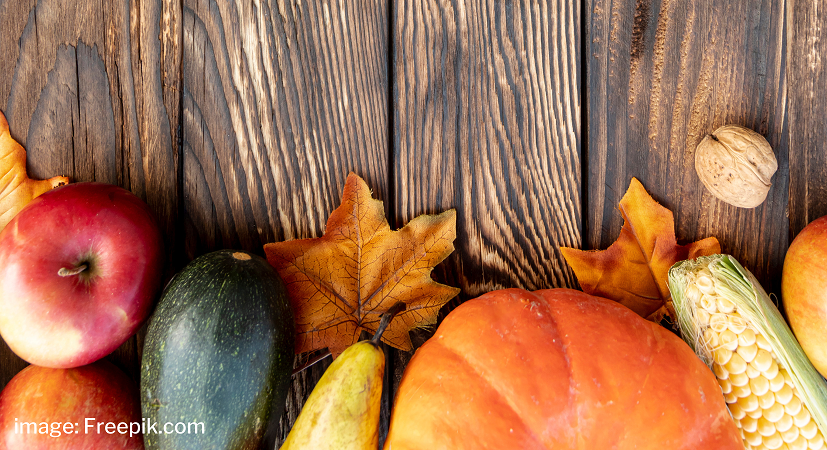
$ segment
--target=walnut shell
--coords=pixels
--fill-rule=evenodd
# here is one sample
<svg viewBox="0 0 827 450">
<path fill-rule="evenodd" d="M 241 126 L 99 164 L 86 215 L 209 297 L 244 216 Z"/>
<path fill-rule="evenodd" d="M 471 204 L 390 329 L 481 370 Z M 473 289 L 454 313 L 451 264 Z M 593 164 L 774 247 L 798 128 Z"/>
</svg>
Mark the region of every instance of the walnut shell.
<svg viewBox="0 0 827 450">
<path fill-rule="evenodd" d="M 697 147 L 695 155 L 695 167 L 701 181 L 712 194 L 719 199 L 736 207 L 753 208 L 761 204 L 766 198 L 771 185 L 770 179 L 777 169 L 778 165 L 773 150 L 765 138 L 753 130 L 737 125 L 724 125 L 705 137 Z"/>
</svg>

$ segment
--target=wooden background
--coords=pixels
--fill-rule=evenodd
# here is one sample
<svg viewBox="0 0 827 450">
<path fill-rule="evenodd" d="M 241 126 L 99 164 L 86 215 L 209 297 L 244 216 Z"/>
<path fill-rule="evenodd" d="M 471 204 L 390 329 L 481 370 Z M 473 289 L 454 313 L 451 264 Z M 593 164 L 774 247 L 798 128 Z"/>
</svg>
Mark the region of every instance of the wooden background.
<svg viewBox="0 0 827 450">
<path fill-rule="evenodd" d="M 458 208 L 456 252 L 435 271 L 435 277 L 464 291 L 442 313 L 466 299 L 500 287 L 542 288 L 578 286 L 557 247 L 605 248 L 616 238 L 623 221 L 615 206 L 635 176 L 657 200 L 675 212 L 679 242 L 713 235 L 773 292 L 778 293 L 784 254 L 791 240 L 808 222 L 827 213 L 827 153 L 822 148 L 827 117 L 826 62 L 827 4 L 791 0 L 583 0 L 513 1 L 497 0 L 251 0 L 0 0 L 0 108 L 7 116 L 13 137 L 27 147 L 29 174 L 42 178 L 60 174 L 77 181 L 96 180 L 122 185 L 146 200 L 162 221 L 169 253 L 169 276 L 197 255 L 219 248 L 242 248 L 262 255 L 264 242 L 320 236 L 350 171 L 360 174 L 383 201 L 392 226 L 399 227 L 418 214 Z M 694 173 L 694 149 L 704 135 L 727 123 L 743 124 L 768 137 L 780 164 L 767 201 L 754 210 L 737 209 L 717 200 L 706 191 Z M 296 377 L 281 424 L 283 437 L 328 361 Z M 390 350 L 380 434 L 384 440 L 393 391 L 411 354 Z M 143 331 L 110 357 L 137 380 Z M 0 343 L 0 387 L 26 364 Z M 428 331 L 415 332 L 415 344 L 425 341 Z"/>
</svg>

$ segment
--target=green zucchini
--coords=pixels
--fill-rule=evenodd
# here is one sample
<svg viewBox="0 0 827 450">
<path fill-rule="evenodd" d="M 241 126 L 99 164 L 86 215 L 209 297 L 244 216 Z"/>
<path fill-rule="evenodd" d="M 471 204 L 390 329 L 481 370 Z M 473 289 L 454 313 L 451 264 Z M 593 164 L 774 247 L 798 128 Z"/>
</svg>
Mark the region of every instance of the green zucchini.
<svg viewBox="0 0 827 450">
<path fill-rule="evenodd" d="M 202 256 L 193 261 L 171 280 L 164 292 L 151 319 L 144 346 L 141 368 L 141 404 L 144 423 L 144 442 L 147 449 L 214 449 L 260 449 L 265 433 L 282 414 L 291 376 L 294 351 L 294 322 L 285 287 L 275 271 L 263 258 L 243 252 L 221 250 Z"/>
</svg>

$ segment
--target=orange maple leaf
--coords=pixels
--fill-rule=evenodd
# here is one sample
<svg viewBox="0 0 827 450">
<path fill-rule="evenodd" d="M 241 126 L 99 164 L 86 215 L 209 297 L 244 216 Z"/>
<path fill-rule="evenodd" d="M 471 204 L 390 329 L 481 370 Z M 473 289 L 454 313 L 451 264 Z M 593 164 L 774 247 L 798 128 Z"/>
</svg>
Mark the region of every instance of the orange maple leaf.
<svg viewBox="0 0 827 450">
<path fill-rule="evenodd" d="M 382 336 L 382 340 L 399 349 L 410 351 L 412 346 L 408 332 L 414 328 L 434 324 L 440 307 L 459 293 L 459 289 L 437 283 L 431 277 L 432 268 L 445 259 L 454 249 L 453 242 L 456 236 L 456 214 L 453 209 L 437 215 L 420 215 L 398 231 L 392 231 L 385 217 L 382 201 L 373 199 L 367 184 L 355 174 L 350 174 L 346 180 L 341 205 L 330 214 L 323 237 L 266 244 L 264 248 L 267 257 L 286 284 L 295 316 L 297 337 L 296 354 L 327 347 L 335 357 L 347 347 L 357 341 L 362 330 L 374 333 L 379 323 L 381 314 L 398 302 L 404 302 L 407 308 L 395 317 Z"/>
<path fill-rule="evenodd" d="M 13 217 L 29 203 L 32 199 L 53 188 L 68 183 L 68 177 L 56 177 L 46 180 L 33 180 L 28 177 L 26 171 L 26 153 L 22 146 L 11 137 L 7 120 L 2 112 L 0 112 L 0 232 Z"/>
<path fill-rule="evenodd" d="M 629 188 L 619 203 L 619 209 L 625 221 L 617 240 L 606 250 L 586 251 L 569 248 L 561 248 L 561 252 L 574 271 L 583 290 L 587 293 L 617 301 L 640 315 L 657 321 L 664 315 L 669 315 L 671 298 L 667 284 L 668 270 L 676 262 L 721 252 L 720 244 L 714 236 L 685 246 L 678 246 L 674 232 L 674 220 L 672 212 L 655 201 L 636 178 L 632 178 Z"/>
</svg>

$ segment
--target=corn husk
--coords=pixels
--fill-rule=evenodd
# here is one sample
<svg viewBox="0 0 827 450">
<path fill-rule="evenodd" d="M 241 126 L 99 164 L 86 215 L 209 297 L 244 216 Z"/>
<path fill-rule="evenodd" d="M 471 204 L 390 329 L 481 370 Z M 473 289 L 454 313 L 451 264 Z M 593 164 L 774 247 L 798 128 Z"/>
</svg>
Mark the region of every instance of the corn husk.
<svg viewBox="0 0 827 450">
<path fill-rule="evenodd" d="M 687 289 L 695 280 L 698 273 L 708 269 L 718 294 L 733 302 L 739 314 L 757 332 L 763 334 L 769 343 L 780 367 L 786 368 L 796 389 L 822 434 L 827 430 L 827 384 L 808 359 L 776 306 L 753 275 L 730 256 L 717 254 L 677 263 L 669 271 L 668 283 L 683 338 L 706 364 L 712 367 L 712 351 L 701 335 L 702 328 L 699 308 L 688 298 Z"/>
</svg>

